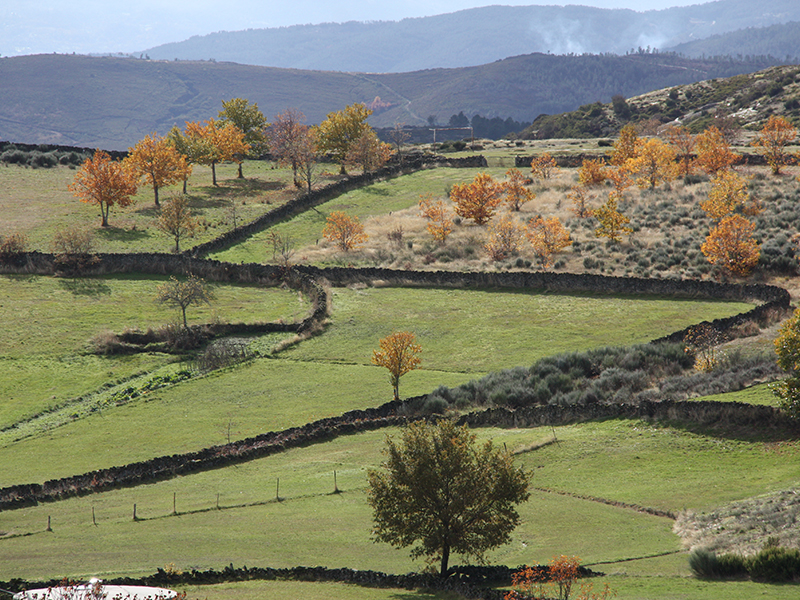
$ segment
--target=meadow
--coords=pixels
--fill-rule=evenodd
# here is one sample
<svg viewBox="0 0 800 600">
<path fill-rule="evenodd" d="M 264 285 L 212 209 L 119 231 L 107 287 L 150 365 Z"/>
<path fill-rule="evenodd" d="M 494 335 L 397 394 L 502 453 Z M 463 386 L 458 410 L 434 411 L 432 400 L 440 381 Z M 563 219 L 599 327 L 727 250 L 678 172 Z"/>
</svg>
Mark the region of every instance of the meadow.
<svg viewBox="0 0 800 600">
<path fill-rule="evenodd" d="M 131 275 L 83 279 L 0 275 L 0 318 L 6 334 L 0 342 L 0 458 L 0 486 L 42 481 L 158 456 L 194 450 L 380 404 L 392 398 L 387 373 L 369 362 L 378 339 L 396 329 L 414 330 L 423 346 L 423 367 L 402 377 L 400 396 L 416 396 L 560 352 L 646 342 L 695 323 L 745 312 L 751 305 L 733 302 L 558 294 L 496 289 L 471 290 L 368 287 L 333 288 L 330 320 L 318 335 L 288 343 L 287 334 L 247 337 L 251 359 L 209 374 L 196 371 L 189 355 L 144 354 L 108 357 L 91 354 L 92 338 L 106 331 L 154 328 L 174 320 L 175 314 L 151 301 L 160 278 Z M 371 516 L 366 500 L 366 471 L 380 465 L 383 440 L 393 429 L 344 436 L 222 469 L 0 513 L 0 580 L 149 574 L 168 564 L 184 570 L 246 565 L 280 567 L 320 565 L 401 573 L 425 568 L 403 551 L 370 541 Z M 641 508 L 674 512 L 720 510 L 731 503 L 800 485 L 798 442 L 721 432 L 711 434 L 637 421 L 613 420 L 552 428 L 476 429 L 479 439 L 506 446 L 533 475 L 531 500 L 520 508 L 523 519 L 510 544 L 490 553 L 490 562 L 512 566 L 547 561 L 555 554 L 578 554 L 584 564 L 604 573 L 621 598 L 796 598 L 797 585 L 776 586 L 746 582 L 702 582 L 692 578 L 674 519 L 643 512 Z M 323 266 L 344 264 L 479 270 L 530 268 L 532 256 L 493 265 L 482 252 L 482 229 L 463 223 L 453 235 L 451 256 L 431 242 L 416 208 L 420 194 L 443 195 L 451 184 L 470 180 L 478 169 L 432 169 L 378 183 L 332 200 L 276 227 L 294 243 L 293 261 Z M 0 193 L 0 209 L 35 248 L 46 252 L 53 233 L 62 224 L 93 223 L 97 216 L 60 187 L 75 171 L 0 168 L 13 185 Z M 208 225 L 190 244 L 206 241 L 232 225 L 231 201 L 239 219 L 250 219 L 293 196 L 289 171 L 247 161 L 244 182 L 235 179 L 235 166 L 224 166 L 220 190 L 208 185 L 208 173 L 199 167 L 190 182 L 191 202 Z M 190 322 L 299 320 L 308 312 L 308 302 L 290 289 L 218 285 L 214 304 L 190 309 Z M 633 275 L 642 257 L 668 247 L 680 253 L 677 230 L 642 229 L 618 249 L 592 241 L 590 227 L 575 227 L 583 254 L 567 251 L 558 270 L 584 271 L 585 257 L 606 262 L 592 271 Z M 254 597 L 445 598 L 422 591 L 380 590 L 333 584 L 290 582 L 246 582 L 188 588 L 188 596 L 224 600 Z M 169 251 L 170 241 L 153 229 L 148 192 L 142 189 L 137 207 L 111 216 L 113 233 L 94 228 L 98 252 Z M 342 255 L 320 237 L 325 213 L 344 209 L 364 219 L 371 240 L 363 250 Z M 522 219 L 539 212 L 571 218 L 565 194 L 575 174 L 564 169 L 557 179 L 537 189 L 537 200 L 523 210 Z M 263 262 L 272 259 L 267 231 L 210 257 L 233 262 Z M 662 197 L 633 192 L 629 204 L 634 210 L 672 201 L 691 203 L 681 182 Z M 712 399 L 775 405 L 764 384 Z M 516 148 L 493 148 L 489 172 L 501 179 Z M 189 372 L 167 386 L 134 396 L 118 395 L 125 388 L 144 389 L 153 378 Z M 662 270 L 647 268 L 651 276 L 709 275 L 679 262 Z M 763 351 L 767 344 L 763 335 L 736 342 Z M 401 225 L 403 246 L 393 244 L 385 234 Z M 19 192 L 29 196 L 28 212 L 12 201 Z M 690 188 L 695 203 L 707 183 Z M 771 190 L 780 184 L 761 178 L 761 189 Z"/>
</svg>

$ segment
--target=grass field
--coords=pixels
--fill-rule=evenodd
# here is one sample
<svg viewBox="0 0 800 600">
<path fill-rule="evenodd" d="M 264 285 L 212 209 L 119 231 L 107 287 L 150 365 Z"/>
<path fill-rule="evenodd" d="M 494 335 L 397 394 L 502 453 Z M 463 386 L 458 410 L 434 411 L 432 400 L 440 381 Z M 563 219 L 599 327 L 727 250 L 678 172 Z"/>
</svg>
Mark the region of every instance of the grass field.
<svg viewBox="0 0 800 600">
<path fill-rule="evenodd" d="M 103 331 L 155 327 L 175 319 L 175 313 L 152 302 L 160 278 L 135 276 L 77 280 L 30 276 L 0 276 L 0 399 L 0 486 L 48 479 L 219 444 L 386 402 L 392 396 L 386 371 L 369 363 L 378 339 L 399 328 L 415 331 L 423 348 L 423 368 L 402 377 L 400 395 L 416 396 L 560 352 L 645 342 L 697 322 L 740 313 L 751 307 L 741 303 L 531 293 L 518 291 L 373 288 L 333 289 L 331 321 L 321 334 L 274 353 L 283 335 L 256 336 L 249 343 L 258 356 L 245 363 L 115 402 L 117 392 L 190 367 L 185 358 L 156 354 L 104 358 L 87 353 L 92 338 Z M 171 563 L 184 570 L 238 566 L 324 566 L 404 572 L 423 568 L 405 551 L 370 541 L 371 514 L 366 501 L 366 470 L 379 465 L 385 430 L 342 437 L 227 468 L 0 513 L 0 579 L 142 575 Z M 523 519 L 510 544 L 490 553 L 490 561 L 510 565 L 547 561 L 555 554 L 575 554 L 595 570 L 606 572 L 620 599 L 796 598 L 798 585 L 772 586 L 747 582 L 700 582 L 690 576 L 686 553 L 670 518 L 650 515 L 619 503 L 672 511 L 714 509 L 726 503 L 800 486 L 800 448 L 796 441 L 719 433 L 711 435 L 641 422 L 613 421 L 551 428 L 477 430 L 478 437 L 508 447 L 533 474 L 532 500 L 521 508 Z M 513 268 L 489 264 L 481 254 L 480 228 L 462 225 L 451 257 L 430 243 L 415 208 L 421 194 L 443 195 L 451 184 L 470 180 L 478 170 L 435 169 L 383 182 L 343 196 L 277 227 L 296 244 L 296 263 L 397 265 L 435 255 L 431 268 Z M 135 208 L 111 213 L 111 228 L 100 230 L 95 207 L 82 206 L 65 188 L 75 171 L 2 167 L 6 188 L 0 192 L 1 232 L 24 231 L 35 249 L 47 251 L 55 229 L 66 224 L 90 225 L 100 252 L 169 251 L 171 241 L 154 230 L 151 190 L 141 189 Z M 288 170 L 247 162 L 244 181 L 235 181 L 235 165 L 220 168 L 221 187 L 212 188 L 208 169 L 197 168 L 190 182 L 191 203 L 205 225 L 193 244 L 210 239 L 233 226 L 233 202 L 237 219 L 249 220 L 294 196 Z M 309 305 L 294 291 L 218 285 L 215 305 L 190 309 L 189 322 L 294 320 L 305 315 Z M 189 598 L 236 600 L 259 597 L 454 599 L 421 591 L 375 590 L 337 584 L 251 582 L 188 588 Z M 631 272 L 640 253 L 691 252 L 676 245 L 666 249 L 663 230 L 644 228 L 618 249 L 598 243 L 585 255 L 607 261 L 598 271 Z M 367 250 L 341 256 L 319 240 L 325 214 L 341 209 L 364 218 L 377 243 Z M 558 202 L 574 179 L 574 171 L 565 171 L 525 210 L 566 215 L 570 206 Z M 220 260 L 262 262 L 272 256 L 265 232 L 212 257 Z M 708 399 L 775 405 L 766 384 Z M 489 151 L 489 172 L 500 179 L 518 150 L 510 146 Z M 630 206 L 640 208 L 642 223 L 655 215 L 645 212 L 665 199 L 635 192 Z M 676 185 L 670 195 L 687 205 L 704 193 L 700 187 Z M 404 229 L 403 249 L 390 249 L 384 235 L 402 221 Z M 566 267 L 581 272 L 583 257 L 576 252 Z M 567 151 L 580 145 L 565 141 L 550 148 Z M 677 262 L 667 268 L 677 275 L 690 268 Z M 556 435 L 558 443 L 530 450 Z M 764 195 L 775 186 L 761 181 Z M 53 532 L 44 531 L 50 516 Z"/>
</svg>

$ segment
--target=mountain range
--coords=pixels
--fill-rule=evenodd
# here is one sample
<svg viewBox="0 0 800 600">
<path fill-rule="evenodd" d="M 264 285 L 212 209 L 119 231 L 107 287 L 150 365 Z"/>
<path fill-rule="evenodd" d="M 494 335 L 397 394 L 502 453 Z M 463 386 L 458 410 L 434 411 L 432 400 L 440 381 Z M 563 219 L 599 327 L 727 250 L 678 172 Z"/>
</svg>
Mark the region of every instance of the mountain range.
<svg viewBox="0 0 800 600">
<path fill-rule="evenodd" d="M 135 55 L 154 59 L 213 60 L 285 68 L 373 73 L 406 72 L 428 69 L 475 66 L 517 55 L 537 53 L 566 54 L 623 54 L 641 49 L 679 50 L 688 56 L 766 54 L 771 52 L 755 52 L 742 45 L 741 37 L 726 43 L 719 39 L 712 52 L 690 45 L 696 41 L 748 28 L 763 28 L 800 20 L 800 3 L 795 0 L 771 0 L 761 3 L 750 0 L 718 0 L 702 4 L 641 12 L 624 9 L 604 9 L 581 6 L 489 6 L 429 17 L 411 18 L 395 21 L 332 23 L 214 33 L 143 50 Z M 773 56 L 800 56 L 800 38 L 794 37 L 793 42 Z"/>
<path fill-rule="evenodd" d="M 535 54 L 513 57 L 475 67 L 424 70 L 407 73 L 366 74 L 271 68 L 209 61 L 166 61 L 72 55 L 41 55 L 1 58 L 0 68 L 0 140 L 93 147 L 115 150 L 125 149 L 153 131 L 163 135 L 174 125 L 216 117 L 223 101 L 239 96 L 257 104 L 268 119 L 288 108 L 301 109 L 310 124 L 321 122 L 327 114 L 355 102 L 364 102 L 375 111 L 369 122 L 374 126 L 423 125 L 431 120 L 446 124 L 450 116 L 460 113 L 530 122 L 543 113 L 561 113 L 591 102 L 609 102 L 614 95 L 632 96 L 660 88 L 756 71 L 775 63 L 765 60 L 734 61 L 689 59 L 672 54 L 639 52 L 625 56 L 599 55 L 564 56 Z"/>
</svg>

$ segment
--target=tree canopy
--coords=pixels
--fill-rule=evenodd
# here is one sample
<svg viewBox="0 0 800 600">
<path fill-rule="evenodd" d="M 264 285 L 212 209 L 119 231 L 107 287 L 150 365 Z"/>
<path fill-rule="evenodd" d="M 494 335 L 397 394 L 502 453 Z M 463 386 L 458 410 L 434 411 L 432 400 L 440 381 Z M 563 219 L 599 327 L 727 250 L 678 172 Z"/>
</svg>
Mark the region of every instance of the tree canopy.
<svg viewBox="0 0 800 600">
<path fill-rule="evenodd" d="M 490 440 L 480 447 L 467 427 L 444 420 L 436 424 L 430 424 L 422 421 L 410 424 L 402 432 L 399 442 L 388 436 L 384 451 L 386 458 L 380 470 L 369 470 L 368 500 L 374 511 L 373 540 L 399 547 L 414 546 L 411 551 L 412 557 L 424 556 L 440 562 L 440 574 L 444 577 L 448 572 L 450 554 L 455 553 L 481 559 L 486 551 L 509 542 L 510 535 L 521 519 L 514 506 L 529 499 L 528 487 L 530 476 L 522 467 L 515 467 L 510 453 L 494 448 Z"/>
<path fill-rule="evenodd" d="M 134 169 L 126 161 L 113 161 L 108 153 L 98 150 L 93 157 L 87 159 L 68 188 L 82 202 L 99 205 L 101 213 L 101 226 L 107 227 L 110 208 L 115 205 L 124 207 L 133 203 L 132 197 L 136 194 L 138 177 Z"/>
<path fill-rule="evenodd" d="M 343 172 L 348 152 L 365 131 L 370 131 L 372 127 L 365 121 L 373 112 L 362 103 L 355 103 L 346 107 L 342 110 L 329 113 L 324 121 L 314 128 L 317 135 L 317 142 L 319 150 L 331 154 L 335 161 L 341 164 Z"/>
</svg>

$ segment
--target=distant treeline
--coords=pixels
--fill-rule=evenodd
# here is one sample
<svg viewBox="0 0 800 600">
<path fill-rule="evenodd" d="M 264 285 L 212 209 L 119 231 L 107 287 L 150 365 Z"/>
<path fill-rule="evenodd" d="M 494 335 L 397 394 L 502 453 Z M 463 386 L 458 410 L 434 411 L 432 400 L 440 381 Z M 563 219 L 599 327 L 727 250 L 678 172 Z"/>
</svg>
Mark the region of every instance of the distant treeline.
<svg viewBox="0 0 800 600">
<path fill-rule="evenodd" d="M 446 124 L 441 124 L 433 117 L 429 117 L 429 126 L 420 126 L 404 127 L 403 131 L 409 136 L 404 142 L 412 144 L 430 143 L 434 141 L 432 129 L 436 129 L 436 143 L 443 142 L 469 139 L 470 137 L 497 140 L 521 132 L 530 126 L 531 122 L 519 122 L 510 117 L 504 119 L 500 117 L 489 118 L 476 114 L 470 119 L 462 111 L 451 116 Z M 390 143 L 394 141 L 393 128 L 376 128 L 376 132 L 382 140 Z"/>
</svg>

